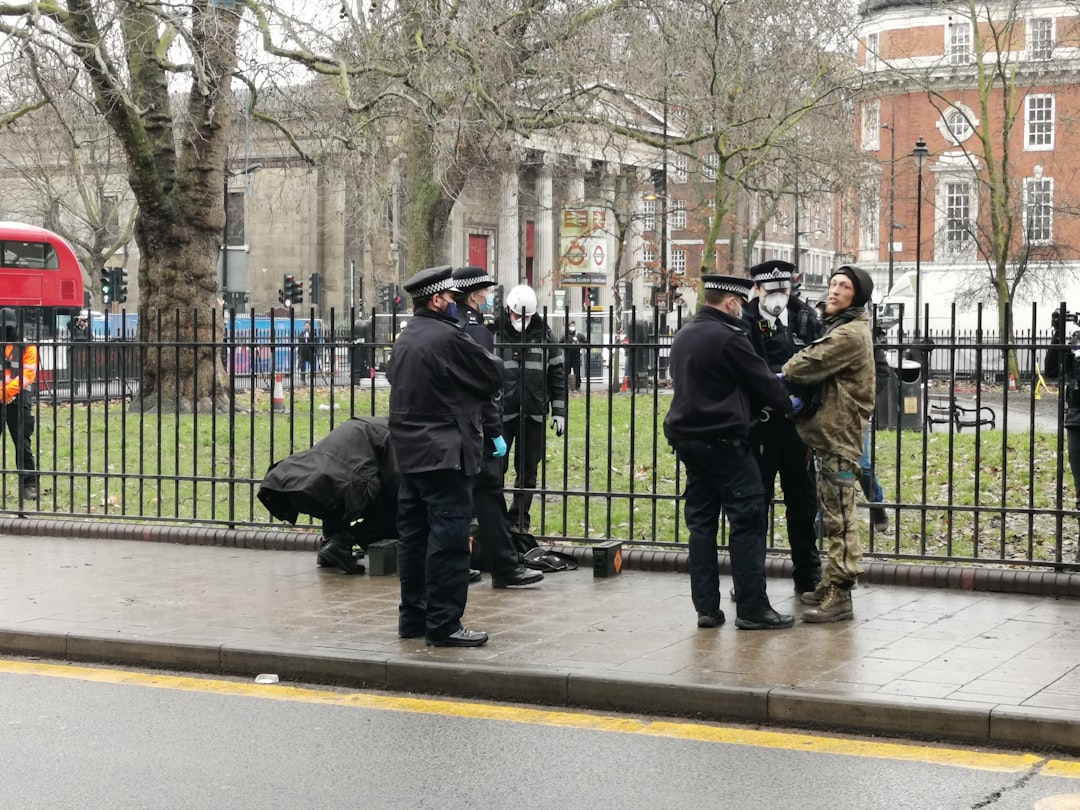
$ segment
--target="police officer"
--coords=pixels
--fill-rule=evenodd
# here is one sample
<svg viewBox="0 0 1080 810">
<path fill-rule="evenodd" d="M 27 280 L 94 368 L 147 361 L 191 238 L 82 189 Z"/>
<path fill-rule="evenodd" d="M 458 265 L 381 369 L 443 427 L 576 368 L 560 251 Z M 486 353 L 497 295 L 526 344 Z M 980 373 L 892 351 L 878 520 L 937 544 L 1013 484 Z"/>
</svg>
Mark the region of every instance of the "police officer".
<svg viewBox="0 0 1080 810">
<path fill-rule="evenodd" d="M 467 599 L 470 560 L 469 525 L 472 514 L 472 482 L 481 468 L 482 456 L 496 451 L 493 443 L 484 439 L 480 412 L 502 385 L 502 364 L 467 335 L 458 323 L 451 266 L 423 269 L 403 285 L 412 298 L 414 313 L 409 326 L 395 341 L 387 373 L 391 388 L 389 408 L 389 433 L 402 478 L 398 501 L 398 562 L 401 596 L 398 631 L 402 638 L 425 636 L 428 646 L 474 647 L 487 643 L 488 634 L 464 628 L 461 622 Z"/>
<path fill-rule="evenodd" d="M 685 517 L 689 533 L 691 593 L 700 628 L 718 627 L 726 620 L 719 606 L 719 569 L 716 546 L 719 515 L 723 509 L 729 525 L 729 546 L 737 609 L 736 627 L 747 630 L 791 628 L 794 617 L 777 613 L 768 600 L 764 575 L 766 515 L 763 485 L 750 445 L 751 426 L 762 408 L 771 408 L 779 419 L 801 408 L 801 402 L 789 396 L 784 385 L 752 347 L 741 313 L 753 285 L 749 279 L 723 275 L 703 275 L 704 304 L 696 317 L 677 332 L 670 349 L 670 369 L 673 382 L 673 399 L 664 423 L 664 433 L 686 470 Z"/>
<path fill-rule="evenodd" d="M 23 342 L 18 314 L 13 308 L 0 308 L 0 333 L 3 339 L 4 381 L 2 404 L 2 421 L 14 444 L 16 468 L 20 470 L 20 496 L 23 501 L 36 501 L 38 497 L 38 481 L 31 439 L 35 425 L 32 406 L 32 389 L 37 377 L 38 355 L 36 346 Z"/>
<path fill-rule="evenodd" d="M 479 475 L 475 479 L 473 489 L 473 508 L 478 524 L 476 537 L 494 588 L 530 585 L 543 580 L 543 574 L 524 567 L 511 535 L 503 489 L 503 459 L 507 451 L 500 408 L 497 399 L 493 399 L 484 406 L 483 419 L 485 446 L 495 446 L 494 452 L 484 454 Z M 481 310 L 486 306 L 488 289 L 495 285 L 494 279 L 482 267 L 469 266 L 453 271 L 454 284 L 461 292 L 454 295 L 458 308 L 459 321 L 467 334 L 488 351 L 494 352 L 494 337 L 484 324 Z"/>
<path fill-rule="evenodd" d="M 779 473 L 786 513 L 786 523 L 793 567 L 795 593 L 814 592 L 821 578 L 821 565 L 816 534 L 817 503 L 812 453 L 799 437 L 794 422 L 769 411 L 763 411 L 754 436 L 754 449 L 764 488 L 766 512 L 773 499 L 776 479 Z M 774 373 L 779 373 L 784 363 L 799 350 L 821 336 L 824 329 L 813 308 L 792 294 L 795 266 L 785 261 L 773 260 L 754 266 L 750 271 L 755 295 L 742 311 L 756 350 Z"/>
<path fill-rule="evenodd" d="M 1066 444 L 1067 456 L 1077 498 L 1076 507 L 1080 511 L 1080 328 L 1077 324 L 1078 316 L 1059 309 L 1052 313 L 1052 348 L 1046 353 L 1045 370 L 1046 376 L 1059 378 L 1064 391 L 1065 407 L 1064 426 L 1066 434 Z"/>
<path fill-rule="evenodd" d="M 513 449 L 516 478 L 510 516 L 515 531 L 527 533 L 530 525 L 530 509 L 537 480 L 537 470 L 544 453 L 545 443 L 544 425 L 550 407 L 552 428 L 560 438 L 564 433 L 566 421 L 566 378 L 564 373 L 563 356 L 543 318 L 537 311 L 536 293 L 526 285 L 517 285 L 506 296 L 506 309 L 492 326 L 505 366 L 505 378 L 502 400 L 502 410 L 507 444 Z M 509 460 L 504 458 L 504 472 Z"/>
</svg>

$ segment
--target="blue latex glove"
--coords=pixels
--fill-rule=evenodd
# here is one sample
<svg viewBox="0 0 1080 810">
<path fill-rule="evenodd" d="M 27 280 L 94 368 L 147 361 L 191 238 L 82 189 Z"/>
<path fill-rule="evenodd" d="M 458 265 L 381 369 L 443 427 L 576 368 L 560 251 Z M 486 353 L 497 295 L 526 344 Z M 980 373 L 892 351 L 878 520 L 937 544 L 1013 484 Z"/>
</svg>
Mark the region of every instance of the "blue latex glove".
<svg viewBox="0 0 1080 810">
<path fill-rule="evenodd" d="M 498 436 L 493 439 L 495 449 L 493 453 L 493 457 L 500 458 L 505 456 L 507 452 L 507 445 L 505 440 L 502 436 Z"/>
<path fill-rule="evenodd" d="M 798 415 L 801 411 L 803 407 L 803 401 L 798 397 L 793 395 L 789 397 L 792 405 L 792 415 Z"/>
</svg>

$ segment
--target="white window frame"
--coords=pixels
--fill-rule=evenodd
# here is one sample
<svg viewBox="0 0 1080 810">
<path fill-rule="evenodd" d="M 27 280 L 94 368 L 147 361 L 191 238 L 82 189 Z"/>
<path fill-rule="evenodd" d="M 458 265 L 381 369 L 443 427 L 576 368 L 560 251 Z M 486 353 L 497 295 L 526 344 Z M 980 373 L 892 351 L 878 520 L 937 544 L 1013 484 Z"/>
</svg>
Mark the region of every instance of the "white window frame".
<svg viewBox="0 0 1080 810">
<path fill-rule="evenodd" d="M 1026 177 L 1024 185 L 1024 241 L 1032 245 L 1048 245 L 1053 243 L 1054 197 L 1053 178 L 1043 177 Z"/>
<path fill-rule="evenodd" d="M 950 65 L 956 66 L 971 64 L 973 57 L 973 33 L 971 21 L 963 21 L 952 21 L 947 25 L 946 62 Z"/>
<path fill-rule="evenodd" d="M 949 257 L 961 256 L 969 253 L 974 244 L 974 239 L 971 231 L 974 220 L 972 198 L 973 184 L 971 180 L 957 177 L 945 179 L 942 184 L 944 225 L 941 236 L 941 240 L 944 254 Z"/>
<path fill-rule="evenodd" d="M 1027 19 L 1026 30 L 1026 48 L 1027 58 L 1031 61 L 1049 61 L 1053 56 L 1053 52 L 1056 45 L 1055 17 L 1033 17 Z M 1036 32 L 1035 28 L 1046 29 Z"/>
<path fill-rule="evenodd" d="M 654 231 L 656 228 L 656 219 L 655 215 L 656 203 L 656 199 L 643 199 L 641 202 L 641 219 L 643 232 Z"/>
<path fill-rule="evenodd" d="M 865 45 L 865 53 L 864 64 L 867 69 L 876 69 L 880 63 L 879 54 L 880 40 L 879 33 L 875 32 L 866 34 Z"/>
<path fill-rule="evenodd" d="M 860 236 L 860 249 L 870 251 L 878 249 L 880 241 L 880 225 L 881 209 L 877 198 L 869 195 L 862 206 Z"/>
<path fill-rule="evenodd" d="M 1055 128 L 1056 100 L 1054 94 L 1030 94 L 1025 98 L 1024 107 L 1024 123 L 1025 151 L 1049 151 L 1054 149 L 1055 135 Z"/>
<path fill-rule="evenodd" d="M 878 151 L 880 147 L 880 101 L 876 100 L 862 103 L 862 151 Z"/>
<path fill-rule="evenodd" d="M 674 230 L 685 230 L 687 223 L 686 201 L 681 199 L 671 200 L 671 204 L 668 213 L 668 225 L 669 231 Z"/>
<path fill-rule="evenodd" d="M 973 111 L 968 107 L 960 103 L 956 103 L 943 112 L 937 124 L 938 129 L 944 139 L 953 145 L 958 145 L 969 139 L 973 134 L 979 122 Z M 958 122 L 963 126 L 963 130 L 959 135 L 953 122 Z"/>
<path fill-rule="evenodd" d="M 651 242 L 642 242 L 642 262 L 648 265 L 655 264 L 657 261 L 658 253 L 657 246 Z"/>
<path fill-rule="evenodd" d="M 713 182 L 716 180 L 718 171 L 719 157 L 717 153 L 713 152 L 705 155 L 701 162 L 701 172 L 703 180 Z"/>
<path fill-rule="evenodd" d="M 667 266 L 669 273 L 678 274 L 685 274 L 687 265 L 687 251 L 682 248 L 674 248 L 669 250 L 669 262 Z"/>
<path fill-rule="evenodd" d="M 669 153 L 669 170 L 672 175 L 672 182 L 683 184 L 687 183 L 689 178 L 688 169 L 688 160 L 687 155 L 678 153 Z"/>
</svg>

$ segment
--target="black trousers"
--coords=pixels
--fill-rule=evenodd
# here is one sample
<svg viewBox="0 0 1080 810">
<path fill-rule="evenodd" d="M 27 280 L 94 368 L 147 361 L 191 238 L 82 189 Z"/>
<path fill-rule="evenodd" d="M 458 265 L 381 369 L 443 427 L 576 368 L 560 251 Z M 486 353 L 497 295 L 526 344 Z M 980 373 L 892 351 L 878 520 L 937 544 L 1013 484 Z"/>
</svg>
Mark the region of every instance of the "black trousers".
<svg viewBox="0 0 1080 810">
<path fill-rule="evenodd" d="M 786 524 L 794 569 L 793 576 L 795 587 L 800 591 L 814 591 L 821 577 L 821 563 L 816 534 L 817 497 L 816 481 L 811 452 L 799 438 L 795 424 L 787 418 L 775 417 L 769 421 L 759 424 L 754 448 L 763 486 L 766 515 L 774 495 L 776 479 L 779 475 L 785 509 Z"/>
<path fill-rule="evenodd" d="M 714 614 L 720 611 L 719 570 L 717 540 L 721 510 L 725 514 L 729 528 L 729 545 L 732 573 L 737 599 L 737 616 L 750 619 L 769 609 L 764 571 L 765 557 L 765 514 L 763 489 L 758 468 L 748 443 L 740 440 L 697 440 L 678 440 L 675 444 L 676 454 L 686 469 L 686 485 L 684 493 L 684 512 L 689 535 L 689 559 L 692 602 L 698 614 Z"/>
<path fill-rule="evenodd" d="M 397 492 L 382 492 L 368 507 L 364 512 L 360 522 L 350 524 L 338 519 L 323 519 L 323 536 L 329 541 L 349 551 L 353 545 L 359 545 L 366 551 L 371 544 L 383 540 L 397 537 Z"/>
<path fill-rule="evenodd" d="M 1077 496 L 1077 503 L 1080 504 L 1080 425 L 1076 426 L 1070 426 L 1066 425 L 1066 432 L 1068 461 L 1074 484 L 1074 491 Z"/>
<path fill-rule="evenodd" d="M 509 466 L 509 461 L 512 451 L 515 473 L 514 487 L 529 490 L 536 488 L 538 468 L 544 454 L 545 444 L 545 422 L 526 417 L 520 418 L 504 419 L 505 438 L 508 446 L 507 454 L 502 458 L 504 478 Z M 509 515 L 511 525 L 523 531 L 528 531 L 530 524 L 530 512 L 533 496 L 532 492 L 515 492 L 512 499 Z"/>
<path fill-rule="evenodd" d="M 473 479 L 458 470 L 438 470 L 416 474 L 403 474 L 398 497 L 398 563 L 401 599 L 399 607 L 399 634 L 414 636 L 422 632 L 430 639 L 443 639 L 459 630 L 467 599 L 470 567 L 469 526 L 472 514 L 471 493 Z"/>
<path fill-rule="evenodd" d="M 503 489 L 503 460 L 489 455 L 483 460 L 480 473 L 474 480 L 473 493 L 473 510 L 479 524 L 476 538 L 484 563 L 484 569 L 490 572 L 495 579 L 508 579 L 522 562 L 509 530 L 509 519 Z"/>
<path fill-rule="evenodd" d="M 0 408 L 3 412 L 3 423 L 13 442 L 15 457 L 15 467 L 22 472 L 20 480 L 22 486 L 36 485 L 38 478 L 36 474 L 37 467 L 32 448 L 32 437 L 35 425 L 30 396 L 20 392 L 11 402 L 0 404 Z M 5 458 L 3 466 L 10 467 Z"/>
</svg>

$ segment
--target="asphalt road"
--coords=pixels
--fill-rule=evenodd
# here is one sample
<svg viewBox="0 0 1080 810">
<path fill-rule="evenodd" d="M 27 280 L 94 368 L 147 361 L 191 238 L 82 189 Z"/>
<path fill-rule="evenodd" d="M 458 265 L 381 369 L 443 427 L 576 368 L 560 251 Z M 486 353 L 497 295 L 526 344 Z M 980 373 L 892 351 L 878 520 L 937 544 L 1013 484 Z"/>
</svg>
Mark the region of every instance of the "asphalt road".
<svg viewBox="0 0 1080 810">
<path fill-rule="evenodd" d="M 342 690 L 292 687 L 8 660 L 0 662 L 0 748 L 4 753 L 0 805 L 23 808 L 464 808 L 656 808 L 752 810 L 813 807 L 833 810 L 977 808 L 1058 810 L 1080 807 L 1080 765 L 1021 752 L 999 753 L 834 736 L 829 737 L 626 716 L 560 712 L 511 706 L 441 701 Z"/>
</svg>

